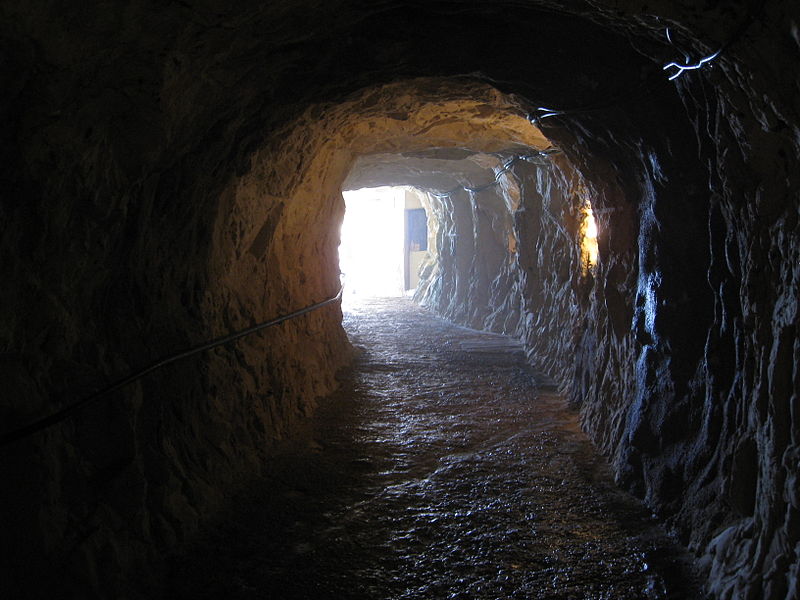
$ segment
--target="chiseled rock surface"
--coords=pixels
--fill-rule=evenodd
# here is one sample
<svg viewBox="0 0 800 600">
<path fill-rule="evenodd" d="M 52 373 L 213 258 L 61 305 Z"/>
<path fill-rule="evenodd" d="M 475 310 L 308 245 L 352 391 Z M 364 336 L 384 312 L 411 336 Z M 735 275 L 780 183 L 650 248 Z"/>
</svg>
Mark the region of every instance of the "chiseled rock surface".
<svg viewBox="0 0 800 600">
<path fill-rule="evenodd" d="M 344 209 L 340 188 L 357 154 L 467 145 L 481 152 L 496 152 L 507 146 L 547 143 L 516 103 L 483 84 L 423 80 L 374 88 L 329 106 L 316 105 L 295 117 L 249 158 L 250 168 L 229 175 L 222 186 L 206 179 L 212 175 L 190 161 L 183 172 L 154 173 L 141 196 L 119 200 L 136 218 L 104 221 L 105 230 L 93 218 L 63 223 L 49 196 L 32 197 L 41 205 L 45 227 L 64 227 L 80 240 L 80 230 L 97 237 L 92 253 L 108 246 L 108 257 L 87 255 L 108 270 L 89 271 L 69 252 L 51 254 L 44 265 L 54 273 L 71 266 L 73 279 L 43 279 L 46 272 L 19 266 L 20 280 L 36 281 L 65 307 L 60 314 L 39 304 L 15 309 L 6 326 L 21 333 L 67 327 L 72 339 L 56 329 L 48 346 L 33 354 L 9 354 L 5 363 L 17 360 L 28 369 L 7 369 L 19 406 L 6 405 L 7 424 L 21 423 L 59 406 L 51 391 L 81 392 L 166 354 L 325 299 L 338 291 L 337 234 Z M 18 486 L 3 498 L 4 513 L 18 518 L 7 527 L 3 548 L 15 571 L 2 573 L 11 587 L 36 581 L 35 573 L 48 565 L 50 575 L 36 583 L 103 595 L 125 587 L 125 579 L 192 534 L 200 521 L 226 501 L 241 482 L 257 475 L 274 442 L 283 438 L 336 386 L 335 372 L 348 361 L 349 351 L 338 308 L 333 306 L 148 376 L 71 421 L 12 447 L 2 458 L 3 473 Z M 28 236 L 24 212 L 17 211 L 17 228 Z M 81 302 L 83 294 L 98 296 L 96 304 Z"/>
<path fill-rule="evenodd" d="M 531 354 L 581 407 L 583 424 L 620 479 L 673 525 L 709 569 L 709 590 L 718 598 L 797 598 L 800 539 L 797 297 L 800 272 L 798 205 L 800 8 L 791 0 L 694 4 L 656 0 L 424 3 L 285 2 L 84 3 L 69 9 L 43 2 L 10 0 L 0 7 L 0 117 L 0 222 L 2 418 L 4 429 L 27 422 L 159 356 L 331 295 L 337 287 L 335 245 L 342 206 L 339 190 L 357 156 L 465 148 L 473 155 L 554 143 L 565 152 L 541 165 L 519 164 L 519 179 L 472 196 L 464 192 L 436 205 L 440 260 L 425 301 L 456 321 L 524 336 Z M 348 352 L 336 308 L 329 308 L 241 345 L 178 364 L 119 393 L 113 400 L 2 453 L 5 580 L 56 584 L 108 597 L 134 570 L 181 541 L 267 458 L 267 450 L 331 388 Z M 590 199 L 600 222 L 600 262 L 590 279 L 580 269 L 576 219 L 582 198 Z M 724 53 L 705 68 L 668 83 L 660 66 L 687 54 L 695 61 L 723 47 Z M 588 109 L 542 120 L 540 133 L 525 117 L 539 107 Z"/>
</svg>

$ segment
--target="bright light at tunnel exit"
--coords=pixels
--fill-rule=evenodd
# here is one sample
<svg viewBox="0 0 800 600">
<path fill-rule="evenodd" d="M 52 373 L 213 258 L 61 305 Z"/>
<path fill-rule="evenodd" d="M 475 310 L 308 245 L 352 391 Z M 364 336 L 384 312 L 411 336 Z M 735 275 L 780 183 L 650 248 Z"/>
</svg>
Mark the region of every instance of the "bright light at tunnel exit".
<svg viewBox="0 0 800 600">
<path fill-rule="evenodd" d="M 341 230 L 341 242 L 339 248 L 339 263 L 346 297 L 402 296 L 404 292 L 404 205 L 405 193 L 403 188 L 378 187 L 343 192 L 346 210 Z"/>
</svg>

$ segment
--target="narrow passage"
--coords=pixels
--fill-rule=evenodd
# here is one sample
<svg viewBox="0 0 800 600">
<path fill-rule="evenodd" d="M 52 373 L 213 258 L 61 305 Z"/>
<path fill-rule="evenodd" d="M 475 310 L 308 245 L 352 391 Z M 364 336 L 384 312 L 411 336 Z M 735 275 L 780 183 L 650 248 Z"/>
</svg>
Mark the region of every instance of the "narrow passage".
<svg viewBox="0 0 800 600">
<path fill-rule="evenodd" d="M 615 488 L 608 469 L 578 428 L 576 416 L 553 390 L 539 385 L 515 340 L 449 325 L 405 299 L 373 299 L 345 307 L 345 327 L 362 354 L 339 394 L 321 408 L 311 421 L 308 433 L 277 457 L 267 478 L 247 494 L 223 528 L 205 534 L 192 552 L 173 564 L 171 597 L 183 598 L 368 599 L 694 599 L 688 559 L 634 499 Z"/>
</svg>

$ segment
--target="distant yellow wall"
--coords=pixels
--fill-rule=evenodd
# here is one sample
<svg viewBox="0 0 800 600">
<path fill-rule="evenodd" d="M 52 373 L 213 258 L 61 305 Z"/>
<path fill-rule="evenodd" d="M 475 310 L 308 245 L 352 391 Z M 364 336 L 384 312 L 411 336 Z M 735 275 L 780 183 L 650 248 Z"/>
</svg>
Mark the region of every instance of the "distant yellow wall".
<svg viewBox="0 0 800 600">
<path fill-rule="evenodd" d="M 408 270 L 408 289 L 414 289 L 418 286 L 420 278 L 419 275 L 420 267 L 428 255 L 428 250 L 414 251 L 408 250 L 408 258 L 406 263 Z M 404 203 L 404 208 L 407 210 L 420 209 L 425 208 L 422 202 L 421 193 L 411 188 L 406 188 L 404 191 L 405 196 Z"/>
<path fill-rule="evenodd" d="M 405 194 L 405 203 L 404 208 L 408 210 L 413 209 L 424 208 L 419 194 L 416 190 L 407 188 L 404 190 Z"/>
<path fill-rule="evenodd" d="M 423 250 L 423 251 L 409 252 L 409 289 L 414 289 L 418 286 L 420 278 L 419 275 L 420 268 L 427 255 L 427 251 Z"/>
</svg>

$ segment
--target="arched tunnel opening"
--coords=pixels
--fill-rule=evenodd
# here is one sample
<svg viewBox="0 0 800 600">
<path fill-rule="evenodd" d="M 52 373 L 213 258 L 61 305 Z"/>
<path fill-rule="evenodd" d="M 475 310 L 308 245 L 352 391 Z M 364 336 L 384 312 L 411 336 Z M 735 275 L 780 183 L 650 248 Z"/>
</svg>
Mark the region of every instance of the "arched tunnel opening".
<svg viewBox="0 0 800 600">
<path fill-rule="evenodd" d="M 85 3 L 79 8 L 10 0 L 0 8 L 2 150 L 0 366 L 4 385 L 1 433 L 15 432 L 166 356 L 333 297 L 340 285 L 337 249 L 344 210 L 342 190 L 397 184 L 422 190 L 436 256 L 421 267 L 415 300 L 449 322 L 520 339 L 526 362 L 579 417 L 581 426 L 620 487 L 635 495 L 693 555 L 709 598 L 797 598 L 800 563 L 798 278 L 799 8 L 787 0 L 708 3 L 701 7 L 666 1 L 395 2 L 227 3 Z M 167 365 L 42 429 L 0 447 L 0 512 L 4 520 L 0 588 L 14 597 L 110 597 L 135 594 L 136 582 L 154 578 L 165 553 L 178 552 L 269 467 L 329 402 L 355 358 L 336 301 L 268 330 Z M 570 597 L 558 583 L 532 597 Z M 419 588 L 414 597 L 446 597 L 445 591 Z M 486 360 L 497 378 L 506 366 Z M 548 565 L 524 567 L 541 575 Z"/>
<path fill-rule="evenodd" d="M 343 191 L 346 209 L 341 229 L 341 238 L 338 251 L 343 290 L 343 304 L 347 297 L 400 296 L 405 294 L 409 278 L 406 245 L 406 204 L 407 190 L 399 187 L 385 186 Z"/>
</svg>

